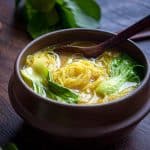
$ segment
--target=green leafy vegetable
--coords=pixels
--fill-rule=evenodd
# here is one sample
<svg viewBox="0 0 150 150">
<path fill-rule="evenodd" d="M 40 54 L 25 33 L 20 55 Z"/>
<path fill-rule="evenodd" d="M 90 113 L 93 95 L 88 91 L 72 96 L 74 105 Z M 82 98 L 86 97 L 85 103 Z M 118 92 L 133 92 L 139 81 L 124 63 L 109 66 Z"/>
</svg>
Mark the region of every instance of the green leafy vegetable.
<svg viewBox="0 0 150 150">
<path fill-rule="evenodd" d="M 40 95 L 44 97 L 46 97 L 46 93 L 45 88 L 41 82 L 34 82 L 33 80 L 33 90 Z"/>
<path fill-rule="evenodd" d="M 27 26 L 28 33 L 29 32 L 33 38 L 36 38 L 38 36 L 48 32 L 51 31 L 58 29 L 58 25 L 57 24 L 59 21 L 59 17 L 57 12 L 55 8 L 49 12 L 42 12 L 32 8 L 33 7 L 29 4 L 31 3 L 26 2 L 26 11 L 28 23 Z"/>
<path fill-rule="evenodd" d="M 38 60 L 38 59 L 33 63 L 32 67 L 28 67 L 21 70 L 21 73 L 25 81 L 31 86 L 31 85 L 34 81 L 35 85 L 37 82 L 42 82 L 40 83 L 46 84 L 47 81 L 46 81 L 48 77 L 49 73 L 48 69 L 45 67 L 41 61 L 42 60 Z"/>
<path fill-rule="evenodd" d="M 121 55 L 113 59 L 110 65 L 110 76 L 108 80 L 105 80 L 101 82 L 99 86 L 98 85 L 97 90 L 96 88 L 97 94 L 108 95 L 118 92 L 119 92 L 120 89 L 124 84 L 129 82 L 130 84 L 130 86 L 137 86 L 140 82 L 140 77 L 137 71 L 137 69 L 144 68 L 144 67 L 140 65 L 132 59 L 132 58 L 125 54 L 121 54 Z"/>
<path fill-rule="evenodd" d="M 78 99 L 78 95 L 70 90 L 70 89 L 64 87 L 60 85 L 49 80 L 48 84 L 48 88 L 55 96 L 56 94 L 56 100 L 67 103 L 77 103 Z M 48 96 L 50 96 L 51 99 L 51 97 L 50 92 Z"/>
<path fill-rule="evenodd" d="M 45 33 L 53 31 L 58 29 L 65 28 L 79 27 L 86 28 L 97 28 L 99 25 L 99 23 L 101 15 L 101 10 L 99 6 L 96 2 L 95 0 L 86 0 L 86 2 L 81 0 L 25 0 L 25 4 L 24 8 L 25 14 L 24 16 L 27 22 L 27 30 L 32 37 L 35 38 Z M 20 6 L 18 5 L 21 0 L 16 0 L 16 6 Z"/>
<path fill-rule="evenodd" d="M 25 68 L 21 70 L 21 73 L 24 79 L 28 85 L 32 88 L 33 88 L 34 92 L 35 92 L 44 97 L 48 97 L 53 99 L 59 101 L 66 103 L 77 103 L 78 99 L 78 94 L 77 94 L 69 89 L 62 86 L 52 81 L 52 79 L 51 75 L 46 67 L 38 60 L 37 59 L 36 63 L 33 63 L 32 68 L 30 67 Z"/>
<path fill-rule="evenodd" d="M 27 0 L 27 1 L 33 8 L 39 10 L 37 11 L 45 12 L 49 12 L 54 8 L 56 0 Z"/>
<path fill-rule="evenodd" d="M 44 85 L 42 84 L 43 80 L 41 76 L 34 71 L 33 70 L 31 67 L 27 67 L 29 68 L 22 69 L 21 72 L 22 76 L 27 84 L 32 88 L 33 88 L 34 92 L 35 92 L 44 97 L 46 97 L 46 94 Z"/>
<path fill-rule="evenodd" d="M 43 83 L 46 83 L 47 81 L 48 75 L 49 77 L 49 72 L 47 68 L 44 64 L 42 60 L 40 59 L 36 59 L 32 65 L 33 70 L 35 70 L 33 72 L 39 77 L 39 81 Z"/>
<path fill-rule="evenodd" d="M 31 87 L 33 86 L 32 83 L 33 85 L 33 80 L 36 81 L 36 80 L 40 80 L 38 76 L 34 74 L 32 68 L 30 67 L 26 68 L 25 68 L 21 70 L 21 74 L 25 82 Z"/>
<path fill-rule="evenodd" d="M 17 146 L 13 143 L 9 143 L 5 145 L 2 150 L 18 150 Z"/>
<path fill-rule="evenodd" d="M 100 16 L 101 12 L 100 13 L 100 8 L 94 0 L 86 0 L 86 2 L 81 0 L 57 0 L 57 3 L 61 11 L 62 19 L 63 23 L 65 27 L 75 27 L 92 28 L 97 28 L 99 25 Z"/>
</svg>

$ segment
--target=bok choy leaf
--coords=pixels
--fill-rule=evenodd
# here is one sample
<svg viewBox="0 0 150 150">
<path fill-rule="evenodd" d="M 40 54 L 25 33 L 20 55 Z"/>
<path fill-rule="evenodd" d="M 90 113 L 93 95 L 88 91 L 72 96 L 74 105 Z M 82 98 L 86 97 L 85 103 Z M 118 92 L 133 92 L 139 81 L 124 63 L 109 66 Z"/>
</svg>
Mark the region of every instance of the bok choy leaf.
<svg viewBox="0 0 150 150">
<path fill-rule="evenodd" d="M 101 10 L 99 6 L 98 5 L 95 0 L 86 0 L 86 2 L 82 0 L 57 0 L 57 4 L 59 8 L 62 20 L 64 27 L 74 27 L 91 28 L 97 28 L 99 25 L 99 23 L 101 15 Z"/>
<path fill-rule="evenodd" d="M 27 30 L 33 39 L 45 33 L 60 29 L 77 27 L 86 28 L 98 28 L 99 26 L 99 22 L 101 18 L 101 9 L 96 0 L 46 0 L 15 0 L 16 2 L 16 9 L 18 9 L 22 1 L 23 5 L 24 3 L 22 11 L 23 17 L 26 22 L 27 26 Z"/>
<path fill-rule="evenodd" d="M 105 95 L 109 95 L 118 92 L 122 88 L 124 84 L 129 83 L 130 83 L 130 86 L 134 86 L 135 87 L 139 84 L 141 79 L 139 74 L 137 70 L 140 70 L 144 68 L 144 66 L 140 65 L 130 57 L 129 56 L 125 54 L 121 54 L 121 55 L 113 59 L 111 63 L 110 64 L 110 77 L 106 80 L 102 81 L 98 86 L 96 90 L 97 94 Z M 129 86 L 125 86 L 123 87 L 127 87 Z"/>
<path fill-rule="evenodd" d="M 34 91 L 36 93 L 44 97 L 48 97 L 57 101 L 60 101 L 64 103 L 77 103 L 78 99 L 78 94 L 77 94 L 69 89 L 62 86 L 52 81 L 52 77 L 50 73 L 46 67 L 39 61 L 37 61 L 31 66 L 33 67 L 28 67 L 21 70 L 21 73 L 25 81 Z"/>
<path fill-rule="evenodd" d="M 56 83 L 49 80 L 48 85 L 49 92 L 50 90 L 55 96 L 56 94 L 56 100 L 67 103 L 77 103 L 78 99 L 79 96 L 75 93 L 71 91 L 71 90 L 60 85 Z"/>
</svg>

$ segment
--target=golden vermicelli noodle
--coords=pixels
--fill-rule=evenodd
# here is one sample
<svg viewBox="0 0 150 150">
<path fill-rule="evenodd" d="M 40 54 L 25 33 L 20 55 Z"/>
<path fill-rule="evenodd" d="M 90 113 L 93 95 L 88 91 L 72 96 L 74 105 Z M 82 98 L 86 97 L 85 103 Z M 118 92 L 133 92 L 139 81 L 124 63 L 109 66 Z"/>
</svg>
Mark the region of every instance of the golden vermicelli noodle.
<svg viewBox="0 0 150 150">
<path fill-rule="evenodd" d="M 47 48 L 45 50 L 39 51 L 34 54 L 30 55 L 27 56 L 26 62 L 24 68 L 32 68 L 37 61 L 39 61 L 43 63 L 46 68 L 48 68 L 49 71 L 51 75 L 53 82 L 71 90 L 79 95 L 77 103 L 80 104 L 88 104 L 105 103 L 121 97 L 127 94 L 134 89 L 138 85 L 134 82 L 125 82 L 125 84 L 122 84 L 117 92 L 112 92 L 112 90 L 109 90 L 109 86 L 107 93 L 97 92 L 101 87 L 101 83 L 108 80 L 109 79 L 111 75 L 111 71 L 110 64 L 114 58 L 116 58 L 121 55 L 119 51 L 105 51 L 102 55 L 97 58 L 92 58 L 88 59 L 83 56 L 83 55 L 76 53 L 75 54 L 70 52 L 56 53 L 51 50 L 50 52 L 49 48 Z M 123 82 L 119 78 L 119 82 Z"/>
<path fill-rule="evenodd" d="M 39 51 L 33 55 L 28 55 L 26 60 L 26 64 L 27 66 L 31 66 L 33 65 L 35 61 L 40 60 L 42 62 L 43 62 L 44 65 L 51 71 L 53 71 L 60 67 L 60 62 L 59 62 L 60 60 L 58 54 L 54 53 L 55 52 L 43 51 Z"/>
<path fill-rule="evenodd" d="M 90 96 L 89 99 L 90 99 L 94 96 L 95 92 L 94 91 L 96 87 L 99 82 L 107 77 L 106 69 L 102 67 L 98 66 L 93 62 L 85 59 L 82 60 L 75 61 L 71 62 L 73 63 L 67 64 L 63 67 L 62 67 L 53 73 L 53 75 L 54 81 L 59 83 L 66 87 L 79 91 L 80 91 L 82 100 L 80 100 L 84 102 L 84 97 L 86 100 L 87 96 L 91 95 Z M 98 99 L 98 97 L 96 97 L 94 98 Z"/>
</svg>

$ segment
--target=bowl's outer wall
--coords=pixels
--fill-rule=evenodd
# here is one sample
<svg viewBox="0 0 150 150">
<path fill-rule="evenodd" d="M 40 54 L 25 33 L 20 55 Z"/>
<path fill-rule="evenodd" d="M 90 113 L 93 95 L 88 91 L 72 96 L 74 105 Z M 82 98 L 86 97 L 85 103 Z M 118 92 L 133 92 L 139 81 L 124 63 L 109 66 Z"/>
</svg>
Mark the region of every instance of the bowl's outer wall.
<svg viewBox="0 0 150 150">
<path fill-rule="evenodd" d="M 150 104 L 148 100 L 150 95 L 150 77 L 149 80 L 138 92 L 122 101 L 117 101 L 108 105 L 100 105 L 89 107 L 90 106 L 78 107 L 65 105 L 56 103 L 52 101 L 48 101 L 44 100 L 40 97 L 34 94 L 29 90 L 24 85 L 21 81 L 17 71 L 17 63 L 15 69 L 13 80 L 13 87 L 12 89 L 14 98 L 10 98 L 14 107 L 18 113 L 32 125 L 55 135 L 78 137 L 91 137 L 102 136 L 109 133 L 119 130 L 133 124 L 141 118 L 141 116 L 137 117 L 140 111 L 144 111 L 143 108 L 148 104 L 147 108 L 150 107 Z M 83 41 L 81 40 L 90 41 L 102 41 L 113 35 L 112 34 L 100 31 L 86 30 L 67 30 L 69 31 L 58 32 L 44 36 L 43 38 L 34 42 L 26 48 L 25 52 L 21 57 L 19 65 L 20 70 L 24 64 L 25 58 L 27 55 L 33 53 L 38 50 L 47 46 L 67 41 Z M 119 45 L 119 49 L 124 51 L 128 53 L 145 65 L 148 65 L 143 55 L 135 45 L 127 41 Z"/>
</svg>

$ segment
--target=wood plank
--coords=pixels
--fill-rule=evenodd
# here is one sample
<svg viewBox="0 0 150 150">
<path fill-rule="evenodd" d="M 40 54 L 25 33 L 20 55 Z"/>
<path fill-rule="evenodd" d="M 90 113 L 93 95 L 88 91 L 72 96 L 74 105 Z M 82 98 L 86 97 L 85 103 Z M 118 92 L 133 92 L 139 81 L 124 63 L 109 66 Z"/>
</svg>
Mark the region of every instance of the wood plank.
<svg viewBox="0 0 150 150">
<path fill-rule="evenodd" d="M 101 24 L 103 24 L 99 27 L 102 29 L 106 29 L 110 31 L 116 32 L 118 28 L 118 31 L 122 29 L 124 28 L 122 27 L 126 27 L 131 24 L 132 24 L 140 19 L 146 15 L 147 15 L 149 11 L 150 13 L 150 9 L 145 7 L 144 6 L 137 3 L 132 2 L 128 0 L 124 1 L 124 2 L 116 0 L 113 0 L 113 2 L 111 2 L 108 0 L 102 1 L 104 0 L 98 0 L 98 2 L 101 6 L 102 10 L 102 17 Z M 112 5 L 112 3 L 116 4 L 118 5 Z"/>
</svg>

